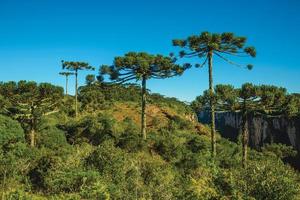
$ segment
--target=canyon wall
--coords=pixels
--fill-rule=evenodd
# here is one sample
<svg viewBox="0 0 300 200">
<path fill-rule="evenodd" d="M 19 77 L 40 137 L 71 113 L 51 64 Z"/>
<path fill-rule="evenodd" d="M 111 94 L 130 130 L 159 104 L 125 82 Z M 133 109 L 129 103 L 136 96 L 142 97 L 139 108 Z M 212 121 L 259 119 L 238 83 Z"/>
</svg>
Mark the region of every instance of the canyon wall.
<svg viewBox="0 0 300 200">
<path fill-rule="evenodd" d="M 292 145 L 300 153 L 300 119 L 292 118 L 293 119 L 288 119 L 284 117 L 267 117 L 256 115 L 251 115 L 248 120 L 249 130 L 249 145 L 252 147 L 257 149 L 264 145 L 264 144 L 272 142 L 277 143 L 282 143 L 288 145 Z M 237 141 L 238 136 L 240 132 L 241 117 L 240 113 L 230 112 L 222 112 L 220 113 L 216 113 L 216 125 L 217 129 L 223 137 L 227 138 L 233 141 Z M 203 111 L 198 114 L 198 118 L 201 123 L 209 123 L 210 119 L 210 113 L 207 111 Z"/>
</svg>

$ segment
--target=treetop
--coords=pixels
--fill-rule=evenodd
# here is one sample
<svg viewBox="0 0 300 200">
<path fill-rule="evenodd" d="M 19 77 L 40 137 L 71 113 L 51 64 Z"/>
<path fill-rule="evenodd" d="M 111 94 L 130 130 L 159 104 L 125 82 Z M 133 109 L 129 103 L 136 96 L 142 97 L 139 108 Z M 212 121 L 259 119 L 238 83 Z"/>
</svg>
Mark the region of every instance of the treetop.
<svg viewBox="0 0 300 200">
<path fill-rule="evenodd" d="M 181 75 L 188 66 L 189 65 L 182 65 L 175 64 L 175 60 L 171 57 L 157 54 L 158 55 L 153 55 L 143 52 L 129 52 L 123 56 L 115 57 L 112 66 L 104 65 L 100 66 L 100 75 L 108 75 L 112 81 L 119 82 L 125 82 L 131 80 L 140 80 L 143 78 L 147 79 L 154 78 L 164 78 L 171 77 L 177 75 Z"/>
<path fill-rule="evenodd" d="M 195 57 L 206 58 L 209 53 L 213 53 L 224 60 L 230 63 L 235 65 L 242 66 L 238 64 L 233 62 L 222 54 L 233 56 L 238 56 L 243 57 L 247 56 L 254 57 L 256 56 L 256 49 L 252 46 L 245 46 L 247 41 L 246 37 L 237 36 L 233 33 L 230 32 L 218 33 L 203 32 L 199 35 L 192 35 L 185 39 L 175 39 L 171 42 L 173 42 L 173 46 L 177 46 L 182 48 L 185 50 L 180 51 L 179 54 L 180 57 L 188 57 L 186 58 Z M 196 65 L 196 67 L 203 67 L 207 59 L 201 64 Z M 247 66 L 248 69 L 252 69 L 253 67 L 250 63 Z"/>
<path fill-rule="evenodd" d="M 66 61 L 62 60 L 61 63 L 62 61 L 62 68 L 65 69 L 72 71 L 85 70 L 85 69 L 90 70 L 95 70 L 95 68 L 91 66 L 86 62 L 82 62 Z"/>
</svg>

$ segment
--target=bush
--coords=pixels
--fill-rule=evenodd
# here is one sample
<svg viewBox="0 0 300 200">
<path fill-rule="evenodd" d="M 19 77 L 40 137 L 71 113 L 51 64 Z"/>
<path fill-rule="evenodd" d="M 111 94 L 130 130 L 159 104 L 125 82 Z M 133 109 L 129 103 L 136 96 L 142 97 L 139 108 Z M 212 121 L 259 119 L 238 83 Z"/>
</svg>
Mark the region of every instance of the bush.
<svg viewBox="0 0 300 200">
<path fill-rule="evenodd" d="M 40 131 L 37 140 L 37 145 L 39 148 L 44 147 L 49 148 L 54 150 L 59 148 L 63 148 L 68 144 L 64 133 L 63 131 L 55 127 L 50 126 L 45 128 Z"/>
<path fill-rule="evenodd" d="M 108 191 L 107 186 L 104 182 L 98 179 L 98 180 L 88 185 L 84 185 L 81 190 L 80 194 L 82 198 L 87 199 L 107 200 L 111 199 L 110 198 L 110 195 Z"/>
<path fill-rule="evenodd" d="M 133 160 L 124 152 L 119 148 L 114 146 L 113 141 L 105 141 L 90 154 L 86 159 L 86 166 L 91 167 L 99 172 L 103 176 L 103 180 L 109 183 L 108 190 L 113 200 L 114 199 L 120 199 L 129 198 L 129 196 L 134 194 L 129 192 L 129 188 L 133 186 L 130 185 L 130 177 L 132 177 L 134 169 L 132 164 Z"/>
<path fill-rule="evenodd" d="M 187 147 L 194 153 L 199 153 L 201 151 L 206 151 L 210 149 L 210 144 L 205 137 L 206 136 L 197 136 L 199 135 L 192 137 L 193 138 L 189 140 L 187 144 Z"/>
<path fill-rule="evenodd" d="M 4 199 L 13 200 L 30 200 L 32 199 L 31 196 L 22 190 L 12 190 L 14 191 L 10 191 L 4 195 Z"/>
<path fill-rule="evenodd" d="M 299 181 L 299 175 L 296 175 L 295 172 L 287 167 L 279 160 L 267 160 L 263 161 L 258 161 L 250 162 L 247 168 L 240 171 L 239 172 L 236 177 L 237 188 L 246 196 L 252 197 L 258 200 L 289 200 L 296 199 L 296 197 L 299 197 L 299 183 L 297 183 L 297 178 Z"/>
<path fill-rule="evenodd" d="M 182 159 L 183 155 L 186 150 L 186 146 L 184 145 L 186 141 L 187 140 L 183 137 L 179 137 L 175 135 L 168 133 L 167 132 L 167 136 L 165 136 L 157 137 L 157 141 L 156 139 L 154 146 L 156 152 L 160 155 L 167 161 L 176 163 L 177 162 Z"/>
<path fill-rule="evenodd" d="M 169 131 L 174 132 L 176 130 L 192 130 L 193 128 L 193 124 L 189 121 L 181 118 L 181 117 L 174 115 L 176 116 L 169 116 L 170 118 L 169 117 L 169 122 L 168 127 Z"/>
<path fill-rule="evenodd" d="M 110 139 L 117 141 L 121 133 L 118 130 L 116 125 L 116 121 L 111 117 L 106 115 L 100 114 L 98 116 L 94 117 L 86 117 L 82 119 L 78 122 L 74 121 L 65 125 L 60 125 L 59 128 L 65 131 L 66 131 L 66 136 L 69 143 L 74 144 L 79 144 L 83 142 L 88 142 L 94 145 L 98 145 L 105 141 L 106 140 L 112 140 Z"/>
<path fill-rule="evenodd" d="M 267 144 L 262 148 L 262 152 L 267 155 L 269 154 L 273 154 L 278 157 L 278 158 L 283 159 L 290 157 L 295 157 L 297 155 L 297 151 L 293 149 L 293 147 L 291 146 L 287 146 L 283 144 Z"/>
<path fill-rule="evenodd" d="M 126 133 L 128 132 L 124 133 L 120 136 L 119 141 L 117 145 L 119 147 L 127 151 L 128 152 L 135 152 L 142 151 L 146 150 L 147 146 L 147 142 L 139 135 L 135 133 Z"/>
<path fill-rule="evenodd" d="M 96 148 L 87 158 L 86 160 L 86 164 L 93 167 L 99 171 L 101 173 L 103 173 L 111 178 L 112 180 L 117 181 L 124 181 L 125 174 L 128 169 L 125 165 L 129 165 L 129 161 L 126 154 L 119 148 L 115 147 L 113 142 L 111 141 L 106 141 L 101 145 Z"/>
<path fill-rule="evenodd" d="M 146 199 L 163 199 L 167 200 L 170 199 L 174 199 L 175 197 L 174 195 L 177 189 L 176 186 L 176 175 L 177 175 L 175 171 L 170 164 L 167 163 L 163 160 L 158 157 L 147 157 L 144 156 L 138 160 L 144 160 L 144 161 L 140 163 L 140 168 L 139 170 L 143 179 L 144 185 L 143 192 Z"/>
<path fill-rule="evenodd" d="M 10 146 L 19 142 L 25 142 L 25 139 L 24 132 L 20 124 L 16 121 L 11 119 L 11 118 L 1 115 L 0 116 L 0 149 L 1 147 L 4 151 L 9 150 L 7 149 L 11 147 Z"/>
<path fill-rule="evenodd" d="M 29 172 L 28 174 L 30 182 L 34 190 L 46 190 L 47 188 L 46 180 L 45 179 L 47 175 L 47 174 L 51 169 L 57 162 L 60 162 L 60 158 L 51 154 L 52 153 L 48 153 L 48 154 L 43 155 L 37 160 L 35 164 Z"/>
<path fill-rule="evenodd" d="M 66 167 L 65 169 L 63 168 L 49 171 L 46 176 L 45 179 L 46 189 L 49 191 L 54 194 L 63 193 L 72 193 L 79 192 L 84 188 L 86 188 L 92 185 L 99 180 L 100 176 L 99 176 L 98 172 L 91 170 L 87 170 L 80 168 L 72 168 Z"/>
<path fill-rule="evenodd" d="M 79 96 L 78 96 L 80 103 L 81 101 L 82 108 L 83 110 L 92 112 L 103 107 L 105 103 L 105 96 L 102 92 L 97 86 L 98 85 L 88 85 L 90 86 L 80 87 L 79 92 Z"/>
</svg>

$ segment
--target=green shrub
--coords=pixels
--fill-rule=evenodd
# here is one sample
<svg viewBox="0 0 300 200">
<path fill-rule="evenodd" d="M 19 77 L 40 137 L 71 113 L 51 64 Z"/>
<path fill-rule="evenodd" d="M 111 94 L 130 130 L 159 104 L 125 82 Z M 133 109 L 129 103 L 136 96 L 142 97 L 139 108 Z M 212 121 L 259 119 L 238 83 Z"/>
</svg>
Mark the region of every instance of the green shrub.
<svg viewBox="0 0 300 200">
<path fill-rule="evenodd" d="M 297 155 L 297 151 L 291 146 L 287 146 L 283 144 L 267 144 L 262 148 L 262 152 L 267 155 L 272 154 L 276 155 L 279 158 L 284 159 L 290 157 L 295 157 Z"/>
<path fill-rule="evenodd" d="M 85 187 L 89 187 L 89 186 L 94 184 L 100 178 L 99 173 L 95 171 L 82 169 L 83 168 L 71 168 L 52 170 L 46 175 L 45 180 L 46 189 L 52 193 L 56 194 L 61 193 L 72 193 L 79 192 Z"/>
<path fill-rule="evenodd" d="M 95 110 L 103 108 L 103 107 L 105 103 L 105 96 L 102 92 L 102 91 L 97 88 L 97 85 L 88 85 L 90 86 L 80 87 L 79 91 L 79 95 L 78 98 L 81 103 L 82 107 L 83 110 L 91 112 L 95 111 Z"/>
<path fill-rule="evenodd" d="M 174 199 L 176 190 L 176 176 L 177 174 L 170 164 L 167 163 L 163 160 L 158 157 L 144 156 L 138 160 L 144 161 L 140 163 L 139 170 L 141 174 L 144 184 L 143 193 L 146 199 Z"/>
<path fill-rule="evenodd" d="M 37 146 L 40 147 L 44 147 L 49 148 L 54 150 L 59 148 L 63 148 L 68 144 L 65 135 L 65 133 L 61 130 L 55 127 L 46 127 L 40 131 L 37 140 Z"/>
<path fill-rule="evenodd" d="M 119 141 L 117 145 L 119 147 L 127 151 L 128 152 L 132 152 L 145 151 L 147 147 L 147 142 L 139 135 L 135 133 L 126 133 L 128 132 L 124 133 L 120 136 Z"/>
<path fill-rule="evenodd" d="M 64 125 L 59 125 L 59 128 L 65 131 L 68 142 L 72 144 L 79 144 L 83 142 L 88 142 L 94 145 L 98 145 L 105 141 L 106 140 L 112 140 L 110 139 L 117 141 L 121 133 L 118 130 L 118 128 L 115 120 L 110 116 L 102 114 L 97 115 L 99 116 L 92 116 L 86 117 L 82 119 L 78 122 L 76 121 L 70 122 Z"/>
<path fill-rule="evenodd" d="M 206 151 L 210 149 L 210 144 L 205 137 L 207 136 L 205 136 L 198 135 L 193 137 L 187 142 L 187 148 L 188 148 L 194 153 L 199 153 L 201 151 Z"/>
<path fill-rule="evenodd" d="M 171 134 L 167 133 L 167 136 L 157 137 L 157 139 L 155 142 L 154 147 L 156 152 L 163 157 L 166 161 L 175 162 L 175 163 L 182 159 L 183 155 L 186 150 L 186 146 L 185 145 L 186 139 L 183 137 L 179 137 L 176 135 Z"/>
<path fill-rule="evenodd" d="M 1 115 L 0 116 L 0 148 L 3 148 L 1 149 L 6 150 L 12 145 L 19 142 L 25 142 L 25 139 L 24 132 L 20 124 L 16 121 L 11 119 L 11 118 Z"/>
<path fill-rule="evenodd" d="M 236 180 L 238 189 L 246 196 L 250 196 L 258 200 L 291 200 L 296 199 L 299 195 L 299 183 L 297 182 L 299 179 L 298 175 L 292 170 L 287 167 L 279 160 L 266 160 L 264 161 L 258 161 L 250 162 L 247 168 L 240 171 L 237 175 Z"/>
<path fill-rule="evenodd" d="M 32 199 L 31 196 L 22 190 L 12 190 L 14 191 L 10 191 L 4 195 L 4 199 L 11 200 L 30 200 Z"/>
<path fill-rule="evenodd" d="M 81 189 L 80 194 L 83 199 L 91 199 L 104 200 L 108 200 L 110 199 L 110 195 L 108 191 L 107 186 L 104 182 L 98 179 L 98 180 L 88 185 L 86 183 Z"/>
</svg>

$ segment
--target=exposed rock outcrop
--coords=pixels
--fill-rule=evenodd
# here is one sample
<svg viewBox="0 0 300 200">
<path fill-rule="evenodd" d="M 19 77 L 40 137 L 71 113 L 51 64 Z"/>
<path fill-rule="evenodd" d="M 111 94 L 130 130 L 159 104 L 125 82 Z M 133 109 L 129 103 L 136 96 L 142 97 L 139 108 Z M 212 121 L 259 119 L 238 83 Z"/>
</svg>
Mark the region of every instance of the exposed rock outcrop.
<svg viewBox="0 0 300 200">
<path fill-rule="evenodd" d="M 274 142 L 277 143 L 282 143 L 287 145 L 291 145 L 300 152 L 300 119 L 295 118 L 289 119 L 282 117 L 267 117 L 259 115 L 253 115 L 248 118 L 249 132 L 249 145 L 254 148 L 259 148 L 266 143 Z M 241 117 L 240 113 L 229 112 L 216 113 L 216 127 L 220 132 L 222 136 L 231 140 L 236 141 L 240 132 Z M 199 121 L 203 123 L 209 123 L 210 115 L 208 111 L 203 111 L 198 114 Z"/>
</svg>

